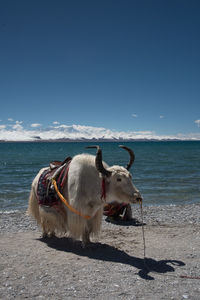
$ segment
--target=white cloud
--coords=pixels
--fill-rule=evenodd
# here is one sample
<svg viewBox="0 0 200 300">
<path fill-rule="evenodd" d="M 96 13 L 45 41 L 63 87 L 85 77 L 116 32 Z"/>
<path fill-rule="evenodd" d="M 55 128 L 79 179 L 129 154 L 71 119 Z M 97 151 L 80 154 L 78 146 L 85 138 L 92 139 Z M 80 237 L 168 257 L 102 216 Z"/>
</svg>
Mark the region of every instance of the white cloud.
<svg viewBox="0 0 200 300">
<path fill-rule="evenodd" d="M 99 139 L 115 139 L 119 140 L 138 139 L 138 140 L 145 139 L 149 140 L 153 139 L 160 140 L 167 139 L 171 139 L 188 140 L 186 139 L 195 140 L 200 140 L 200 133 L 193 134 L 193 133 L 188 134 L 166 135 L 158 135 L 154 132 L 150 131 L 116 131 L 101 127 L 96 127 L 80 125 L 68 125 L 62 124 L 56 127 L 44 128 L 41 131 L 41 128 L 38 129 L 37 126 L 30 130 L 23 128 L 21 121 L 16 121 L 15 125 L 11 126 L 8 130 L 5 125 L 1 125 L 0 129 L 0 140 L 11 141 L 31 141 L 38 140 L 38 136 L 41 140 L 60 139 L 69 139 L 73 140 L 80 139 L 87 139 L 89 140 L 94 138 Z"/>
<path fill-rule="evenodd" d="M 16 120 L 15 125 L 12 126 L 13 129 L 18 131 L 23 129 L 23 126 L 20 124 L 24 123 L 21 121 L 17 121 Z"/>
<path fill-rule="evenodd" d="M 162 115 L 160 115 L 160 119 L 163 119 L 165 117 Z"/>
<path fill-rule="evenodd" d="M 14 120 L 12 118 L 8 118 L 8 121 L 13 122 Z"/>
<path fill-rule="evenodd" d="M 137 114 L 132 114 L 132 117 L 137 118 Z"/>
<path fill-rule="evenodd" d="M 194 122 L 196 123 L 199 128 L 200 126 L 200 120 L 195 120 Z"/>
<path fill-rule="evenodd" d="M 57 126 L 51 127 L 53 128 L 60 129 L 68 128 L 72 127 L 64 124 L 62 124 Z"/>
<path fill-rule="evenodd" d="M 0 125 L 0 130 L 7 128 L 6 127 L 6 125 Z"/>
<path fill-rule="evenodd" d="M 54 121 L 53 124 L 55 125 L 59 125 L 61 123 L 57 121 Z"/>
<path fill-rule="evenodd" d="M 34 123 L 30 125 L 32 128 L 36 128 L 42 126 L 40 123 Z"/>
<path fill-rule="evenodd" d="M 23 128 L 24 127 L 19 124 L 16 124 L 12 126 L 13 129 L 18 130 L 22 130 Z"/>
</svg>

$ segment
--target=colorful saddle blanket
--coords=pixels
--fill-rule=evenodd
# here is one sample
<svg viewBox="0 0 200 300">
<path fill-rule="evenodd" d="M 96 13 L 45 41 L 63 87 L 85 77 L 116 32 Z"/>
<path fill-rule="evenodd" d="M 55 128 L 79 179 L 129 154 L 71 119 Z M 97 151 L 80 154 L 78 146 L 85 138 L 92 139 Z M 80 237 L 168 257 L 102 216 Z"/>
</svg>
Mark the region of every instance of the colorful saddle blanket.
<svg viewBox="0 0 200 300">
<path fill-rule="evenodd" d="M 107 203 L 104 207 L 104 211 L 103 214 L 108 217 L 111 218 L 118 220 L 119 219 L 125 220 L 130 219 L 130 216 L 128 214 L 128 210 L 131 211 L 131 209 L 130 204 L 125 203 L 121 203 L 113 202 L 108 204 Z"/>
<path fill-rule="evenodd" d="M 39 205 L 50 206 L 48 207 L 56 206 L 60 204 L 60 200 L 52 184 L 51 185 L 51 180 L 56 171 L 60 168 L 60 170 L 57 176 L 56 180 L 58 188 L 61 191 L 67 179 L 68 172 L 69 168 L 69 165 L 71 161 L 71 158 L 67 158 L 64 163 L 62 168 L 61 165 L 60 165 L 54 168 L 53 169 L 49 168 L 42 173 L 39 179 L 37 189 L 37 196 Z"/>
</svg>

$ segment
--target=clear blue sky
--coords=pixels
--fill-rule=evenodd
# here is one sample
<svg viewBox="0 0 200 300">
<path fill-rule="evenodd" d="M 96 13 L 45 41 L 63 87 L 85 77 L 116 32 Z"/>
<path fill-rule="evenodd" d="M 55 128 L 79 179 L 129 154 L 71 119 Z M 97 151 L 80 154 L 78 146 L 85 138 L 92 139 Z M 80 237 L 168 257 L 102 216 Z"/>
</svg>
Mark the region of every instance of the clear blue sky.
<svg viewBox="0 0 200 300">
<path fill-rule="evenodd" d="M 12 118 L 14 123 L 27 128 L 32 124 L 41 124 L 42 128 L 47 128 L 55 121 L 67 125 L 76 124 L 106 128 L 119 131 L 152 131 L 159 135 L 196 134 L 200 135 L 200 0 L 194 0 L 136 0 L 70 0 L 12 0 L 0 0 L 0 7 L 0 126 L 5 128 L 9 123 L 8 119 Z"/>
</svg>

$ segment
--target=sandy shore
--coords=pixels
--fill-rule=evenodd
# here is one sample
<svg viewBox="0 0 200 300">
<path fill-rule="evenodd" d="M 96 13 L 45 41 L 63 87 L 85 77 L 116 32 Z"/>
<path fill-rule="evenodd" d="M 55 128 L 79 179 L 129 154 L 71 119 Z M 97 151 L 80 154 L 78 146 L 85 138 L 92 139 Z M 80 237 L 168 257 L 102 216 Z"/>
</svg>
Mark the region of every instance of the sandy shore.
<svg viewBox="0 0 200 300">
<path fill-rule="evenodd" d="M 110 299 L 160 299 L 199 299 L 200 289 L 200 204 L 195 205 L 152 207 L 144 207 L 144 212 L 146 251 L 146 259 L 144 263 L 142 231 L 142 227 L 134 221 L 126 223 L 116 224 L 109 223 L 103 220 L 102 233 L 98 241 L 94 241 L 93 248 L 83 249 L 80 242 L 65 237 L 46 240 L 40 238 L 40 231 L 34 221 L 27 217 L 24 212 L 6 213 L 0 214 L 0 272 L 1 276 L 0 299 Z M 134 206 L 133 217 L 141 222 L 140 210 Z"/>
</svg>

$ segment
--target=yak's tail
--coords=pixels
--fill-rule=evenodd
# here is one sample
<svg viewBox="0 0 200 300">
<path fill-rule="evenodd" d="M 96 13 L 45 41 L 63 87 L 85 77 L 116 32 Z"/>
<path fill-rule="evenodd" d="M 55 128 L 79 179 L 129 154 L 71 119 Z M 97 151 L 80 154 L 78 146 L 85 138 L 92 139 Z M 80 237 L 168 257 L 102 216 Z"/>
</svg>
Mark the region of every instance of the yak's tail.
<svg viewBox="0 0 200 300">
<path fill-rule="evenodd" d="M 37 223 L 40 224 L 41 224 L 41 220 L 40 216 L 38 200 L 33 186 L 32 186 L 29 198 L 29 202 L 27 212 L 28 215 L 31 216 L 36 219 Z"/>
</svg>

